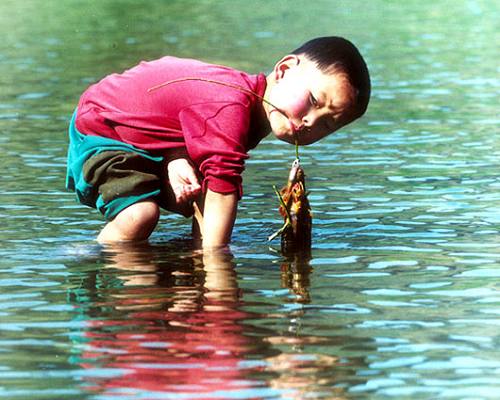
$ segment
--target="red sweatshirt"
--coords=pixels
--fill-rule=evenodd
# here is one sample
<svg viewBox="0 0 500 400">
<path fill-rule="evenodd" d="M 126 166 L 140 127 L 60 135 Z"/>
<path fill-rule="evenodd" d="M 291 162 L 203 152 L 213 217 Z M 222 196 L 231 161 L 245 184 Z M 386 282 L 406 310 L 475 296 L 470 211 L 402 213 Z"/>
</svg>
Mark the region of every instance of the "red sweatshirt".
<svg viewBox="0 0 500 400">
<path fill-rule="evenodd" d="M 183 59 L 167 56 L 155 61 L 143 62 L 121 74 L 113 74 L 86 89 L 79 102 L 76 123 L 77 128 L 82 134 L 103 136 L 127 143 L 155 154 L 167 156 L 173 152 L 186 154 L 194 163 L 204 177 L 203 187 L 219 193 L 237 192 L 242 197 L 241 178 L 248 151 L 256 146 L 269 131 L 268 123 L 262 112 L 262 101 L 256 96 L 237 89 L 213 83 L 193 80 L 172 83 L 152 91 L 147 90 L 168 81 L 190 77 L 216 80 L 239 86 L 263 96 L 266 86 L 265 74 L 252 75 L 229 68 L 189 59 Z"/>
</svg>

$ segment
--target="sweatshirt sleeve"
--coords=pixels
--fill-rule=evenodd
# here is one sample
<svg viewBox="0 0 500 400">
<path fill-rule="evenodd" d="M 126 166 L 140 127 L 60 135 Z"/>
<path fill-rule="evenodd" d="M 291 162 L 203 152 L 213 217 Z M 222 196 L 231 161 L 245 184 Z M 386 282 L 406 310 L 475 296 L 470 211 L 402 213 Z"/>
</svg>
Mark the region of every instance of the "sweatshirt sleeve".
<svg viewBox="0 0 500 400">
<path fill-rule="evenodd" d="M 244 163 L 248 156 L 246 149 L 247 136 L 249 127 L 249 110 L 244 104 L 234 103 L 220 103 L 214 102 L 201 104 L 184 109 L 180 114 L 180 120 L 185 140 L 187 152 L 199 169 L 204 178 L 202 185 L 204 192 L 208 189 L 218 193 L 228 193 L 237 192 L 238 198 L 242 197 L 242 174 L 244 170 Z"/>
</svg>

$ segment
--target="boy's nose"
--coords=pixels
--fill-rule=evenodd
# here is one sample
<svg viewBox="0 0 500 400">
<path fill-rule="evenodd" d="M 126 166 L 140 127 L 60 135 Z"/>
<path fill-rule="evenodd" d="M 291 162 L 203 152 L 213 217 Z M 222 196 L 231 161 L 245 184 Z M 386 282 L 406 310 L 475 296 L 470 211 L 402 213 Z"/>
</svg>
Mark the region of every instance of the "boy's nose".
<svg viewBox="0 0 500 400">
<path fill-rule="evenodd" d="M 316 121 L 318 117 L 318 116 L 311 112 L 307 113 L 302 119 L 302 123 L 303 127 L 310 128 L 313 126 Z"/>
</svg>

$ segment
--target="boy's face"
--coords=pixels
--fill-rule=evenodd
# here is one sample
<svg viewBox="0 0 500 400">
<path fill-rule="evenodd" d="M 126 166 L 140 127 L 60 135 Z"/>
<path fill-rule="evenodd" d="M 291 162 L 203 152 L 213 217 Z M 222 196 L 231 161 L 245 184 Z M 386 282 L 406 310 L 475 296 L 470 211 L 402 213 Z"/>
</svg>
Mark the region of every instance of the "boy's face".
<svg viewBox="0 0 500 400">
<path fill-rule="evenodd" d="M 276 107 L 266 107 L 266 111 L 272 130 L 277 138 L 292 144 L 297 140 L 298 144 L 305 145 L 313 143 L 335 131 L 352 120 L 350 114 L 354 97 L 354 90 L 344 75 L 340 73 L 325 73 L 318 69 L 315 63 L 300 55 L 288 55 L 275 65 L 271 78 L 272 83 L 266 94 L 267 100 Z"/>
</svg>

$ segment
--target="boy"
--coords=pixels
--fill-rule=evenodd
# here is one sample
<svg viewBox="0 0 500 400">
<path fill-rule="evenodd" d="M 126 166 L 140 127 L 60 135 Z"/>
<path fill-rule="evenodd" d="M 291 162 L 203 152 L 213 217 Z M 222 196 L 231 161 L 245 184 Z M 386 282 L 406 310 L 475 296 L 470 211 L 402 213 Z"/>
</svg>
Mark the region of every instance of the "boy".
<svg viewBox="0 0 500 400">
<path fill-rule="evenodd" d="M 113 74 L 88 88 L 81 97 L 70 126 L 70 143 L 68 157 L 67 187 L 75 191 L 80 202 L 101 210 L 108 222 L 97 237 L 99 242 L 109 242 L 147 239 L 157 224 L 161 207 L 190 217 L 196 210 L 195 218 L 201 234 L 203 248 L 219 247 L 229 244 L 236 216 L 237 202 L 242 197 L 241 176 L 248 151 L 253 148 L 271 131 L 280 139 L 292 144 L 307 145 L 317 141 L 363 115 L 367 107 L 370 94 L 370 78 L 365 62 L 354 45 L 341 37 L 324 37 L 311 40 L 278 61 L 269 75 L 251 75 L 229 68 L 193 60 L 165 57 L 155 61 L 145 62 L 121 74 Z"/>
</svg>

